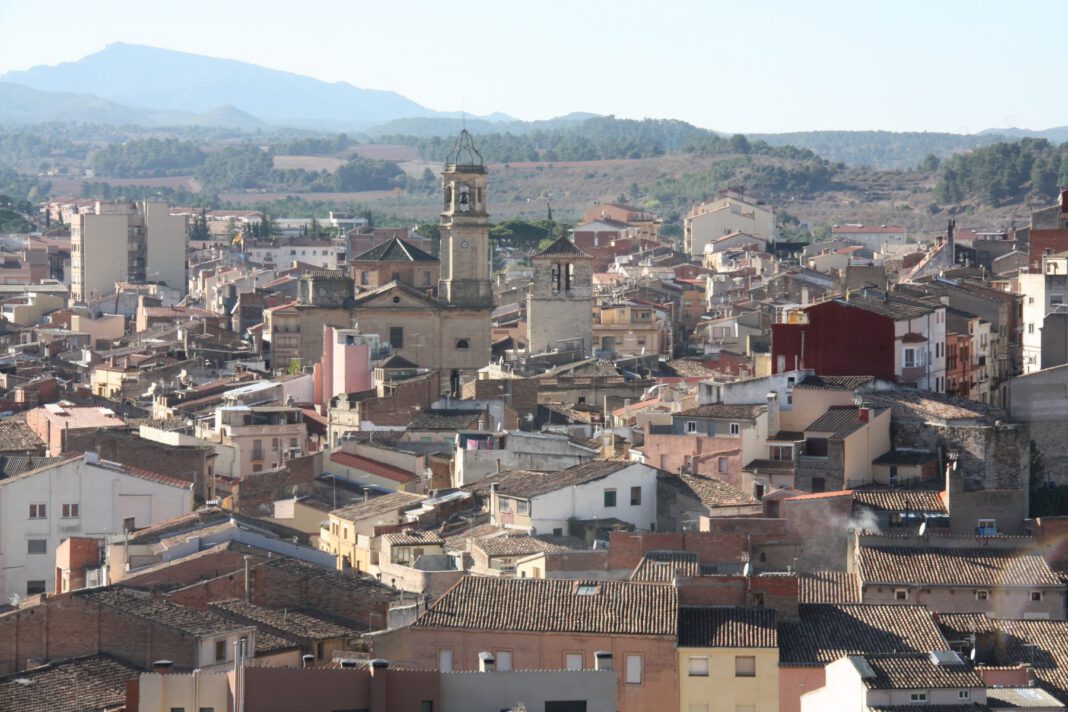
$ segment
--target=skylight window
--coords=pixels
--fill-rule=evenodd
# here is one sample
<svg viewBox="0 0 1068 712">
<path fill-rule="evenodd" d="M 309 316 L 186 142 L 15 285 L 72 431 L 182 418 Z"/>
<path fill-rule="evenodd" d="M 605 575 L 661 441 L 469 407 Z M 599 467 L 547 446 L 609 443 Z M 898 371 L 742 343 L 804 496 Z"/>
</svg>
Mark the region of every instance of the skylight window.
<svg viewBox="0 0 1068 712">
<path fill-rule="evenodd" d="M 599 586 L 595 584 L 578 584 L 576 591 L 576 595 L 585 596 L 592 596 L 597 594 L 599 590 Z"/>
</svg>

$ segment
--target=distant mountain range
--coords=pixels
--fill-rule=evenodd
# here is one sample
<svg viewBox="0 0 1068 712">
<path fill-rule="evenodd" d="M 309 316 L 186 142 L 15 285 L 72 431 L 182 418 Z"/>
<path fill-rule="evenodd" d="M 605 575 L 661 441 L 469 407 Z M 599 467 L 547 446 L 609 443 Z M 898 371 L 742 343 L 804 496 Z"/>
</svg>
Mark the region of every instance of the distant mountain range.
<svg viewBox="0 0 1068 712">
<path fill-rule="evenodd" d="M 243 62 L 126 43 L 116 43 L 77 61 L 0 74 L 0 126 L 58 122 L 159 127 L 195 125 L 243 130 L 290 128 L 327 132 L 343 131 L 373 138 L 397 134 L 422 138 L 453 135 L 464 125 L 476 133 L 528 134 L 534 131 L 567 129 L 597 115 L 577 112 L 545 121 L 520 121 L 504 114 L 461 118 L 461 113 L 431 110 L 395 92 L 359 88 L 345 82 L 332 83 Z M 999 142 L 1029 136 L 1057 142 L 1068 141 L 1068 126 L 1036 131 L 1015 128 L 991 129 L 975 134 L 869 131 L 821 131 L 748 135 L 749 139 L 806 148 L 831 161 L 882 168 L 913 168 L 929 154 L 941 157 Z"/>
<path fill-rule="evenodd" d="M 351 130 L 406 117 L 445 117 L 459 114 L 431 110 L 397 93 L 360 88 L 344 82 L 330 83 L 288 72 L 265 68 L 252 64 L 139 45 L 116 43 L 77 61 L 0 74 L 0 80 L 45 92 L 88 94 L 128 111 L 129 107 L 147 107 L 128 114 L 111 106 L 92 107 L 88 117 L 73 112 L 69 120 L 90 121 L 98 117 L 110 124 L 109 116 L 117 115 L 157 123 L 170 111 L 180 116 L 212 114 L 224 107 L 236 107 L 256 122 L 293 127 L 332 130 Z M 0 100 L 0 121 L 14 122 L 5 101 Z M 23 113 L 24 121 L 31 120 L 32 114 Z M 493 115 L 495 119 L 510 119 L 502 115 Z"/>
</svg>

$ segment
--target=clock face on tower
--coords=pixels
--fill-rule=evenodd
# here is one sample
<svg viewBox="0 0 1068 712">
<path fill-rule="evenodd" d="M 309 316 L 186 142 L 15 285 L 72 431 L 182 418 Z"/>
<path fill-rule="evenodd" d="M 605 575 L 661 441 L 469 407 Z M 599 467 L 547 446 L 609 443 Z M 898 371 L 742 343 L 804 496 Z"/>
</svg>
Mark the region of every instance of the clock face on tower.
<svg viewBox="0 0 1068 712">
<path fill-rule="evenodd" d="M 460 184 L 457 190 L 458 194 L 457 195 L 456 210 L 459 212 L 468 212 L 471 210 L 470 187 L 465 184 Z"/>
</svg>

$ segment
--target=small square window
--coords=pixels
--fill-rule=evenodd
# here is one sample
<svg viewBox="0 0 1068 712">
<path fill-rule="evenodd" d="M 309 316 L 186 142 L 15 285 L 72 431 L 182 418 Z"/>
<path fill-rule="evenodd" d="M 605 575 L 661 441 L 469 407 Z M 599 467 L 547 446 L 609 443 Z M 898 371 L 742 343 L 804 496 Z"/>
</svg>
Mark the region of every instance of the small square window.
<svg viewBox="0 0 1068 712">
<path fill-rule="evenodd" d="M 498 498 L 499 506 L 499 510 L 502 512 L 511 512 L 511 500 L 506 498 Z"/>
<path fill-rule="evenodd" d="M 975 594 L 976 600 L 985 601 L 989 599 L 989 590 L 978 590 Z"/>
<path fill-rule="evenodd" d="M 80 515 L 80 507 L 79 503 L 68 503 L 62 505 L 62 518 L 67 519 L 78 518 Z"/>
<path fill-rule="evenodd" d="M 48 543 L 46 539 L 31 539 L 27 541 L 27 554 L 34 555 L 48 554 Z"/>
<path fill-rule="evenodd" d="M 908 600 L 909 596 L 909 593 L 907 589 L 895 589 L 894 594 L 895 600 L 902 601 Z"/>
<path fill-rule="evenodd" d="M 709 661 L 708 657 L 689 657 L 689 676 L 706 677 L 709 675 Z"/>
<path fill-rule="evenodd" d="M 574 671 L 579 670 L 583 670 L 584 666 L 583 655 L 580 651 L 576 653 L 565 653 L 565 670 L 569 670 Z"/>
<path fill-rule="evenodd" d="M 697 425 L 696 421 L 686 421 L 686 433 L 697 433 Z"/>
<path fill-rule="evenodd" d="M 637 506 L 641 505 L 642 501 L 642 488 L 639 486 L 634 486 L 630 488 L 630 502 L 631 506 Z"/>
<path fill-rule="evenodd" d="M 970 690 L 958 690 L 958 699 L 965 700 L 970 699 Z"/>
<path fill-rule="evenodd" d="M 1030 595 L 1032 601 L 1043 601 L 1043 593 L 1040 591 L 1032 591 Z"/>
<path fill-rule="evenodd" d="M 730 435 L 735 436 L 740 434 L 740 423 L 730 423 L 729 429 Z"/>
<path fill-rule="evenodd" d="M 928 696 L 926 692 L 914 692 L 910 694 L 910 701 L 914 703 L 927 702 Z"/>
<path fill-rule="evenodd" d="M 755 656 L 735 656 L 735 677 L 756 677 L 756 660 Z"/>
<path fill-rule="evenodd" d="M 29 504 L 29 519 L 47 519 L 47 505 L 42 503 L 43 504 Z"/>
<path fill-rule="evenodd" d="M 603 500 L 605 508 L 609 508 L 616 507 L 617 503 L 617 493 L 615 489 L 606 489 L 604 492 L 604 496 Z"/>
<path fill-rule="evenodd" d="M 26 591 L 27 595 L 38 595 L 46 592 L 46 582 L 43 580 L 27 580 Z"/>
<path fill-rule="evenodd" d="M 215 658 L 216 662 L 225 661 L 227 653 L 227 645 L 225 640 L 215 641 Z"/>
</svg>

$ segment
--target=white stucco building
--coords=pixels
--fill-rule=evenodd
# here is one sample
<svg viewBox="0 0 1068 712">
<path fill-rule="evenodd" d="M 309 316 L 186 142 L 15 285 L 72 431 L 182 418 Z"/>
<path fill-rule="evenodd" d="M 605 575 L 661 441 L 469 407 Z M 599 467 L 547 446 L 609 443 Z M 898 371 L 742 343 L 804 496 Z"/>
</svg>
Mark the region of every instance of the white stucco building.
<svg viewBox="0 0 1068 712">
<path fill-rule="evenodd" d="M 55 551 L 60 542 L 71 537 L 89 537 L 103 539 L 108 535 L 122 534 L 126 530 L 146 527 L 191 511 L 194 504 L 192 483 L 156 473 L 99 459 L 93 452 L 34 470 L 0 481 L 0 601 L 6 603 L 19 596 L 53 592 L 56 576 Z"/>
<path fill-rule="evenodd" d="M 568 535 L 573 522 L 591 523 L 617 520 L 631 524 L 639 530 L 654 531 L 656 527 L 657 504 L 656 469 L 640 463 L 596 460 L 555 472 L 515 470 L 487 478 L 491 521 L 507 528 L 526 530 L 533 534 Z"/>
</svg>

